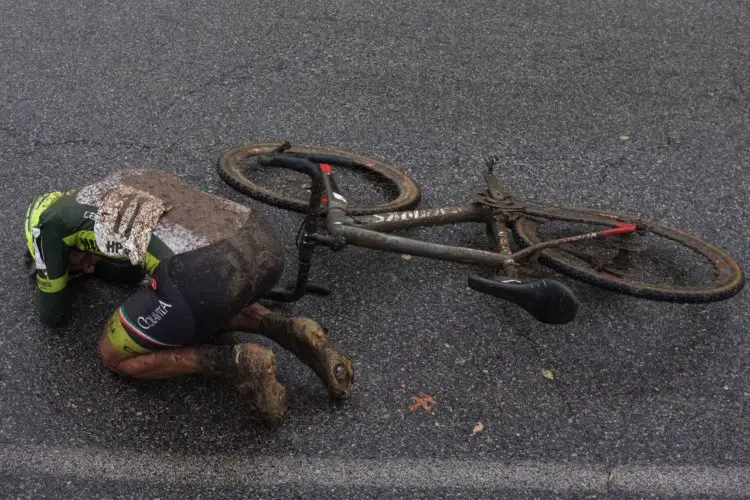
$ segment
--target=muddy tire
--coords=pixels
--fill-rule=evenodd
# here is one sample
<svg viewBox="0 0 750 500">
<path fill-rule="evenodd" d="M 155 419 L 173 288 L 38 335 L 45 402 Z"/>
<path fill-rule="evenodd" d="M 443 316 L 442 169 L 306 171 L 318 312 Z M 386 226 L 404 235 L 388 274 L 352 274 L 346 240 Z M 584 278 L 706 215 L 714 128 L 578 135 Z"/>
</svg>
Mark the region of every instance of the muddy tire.
<svg viewBox="0 0 750 500">
<path fill-rule="evenodd" d="M 337 183 L 349 201 L 347 212 L 352 215 L 364 215 L 405 210 L 413 207 L 420 201 L 420 189 L 415 181 L 389 164 L 342 150 L 306 145 L 295 145 L 284 153 L 303 156 L 307 154 L 319 154 L 339 156 L 357 162 L 356 166 L 334 165 L 334 173 Z M 290 170 L 258 166 L 253 157 L 270 153 L 282 143 L 263 143 L 239 146 L 224 153 L 219 160 L 218 171 L 222 179 L 235 189 L 257 200 L 277 207 L 302 213 L 307 212 L 309 193 L 304 190 L 309 178 Z"/>
<path fill-rule="evenodd" d="M 700 303 L 724 300 L 738 293 L 744 286 L 744 274 L 738 264 L 726 253 L 708 242 L 682 231 L 649 221 L 645 237 L 649 238 L 649 247 L 633 252 L 642 263 L 642 277 L 627 274 L 619 275 L 600 269 L 585 258 L 586 249 L 569 246 L 563 248 L 553 247 L 539 251 L 539 258 L 544 264 L 560 273 L 589 284 L 633 296 L 659 301 L 683 303 Z M 528 246 L 561 236 L 545 235 L 545 226 L 557 224 L 561 226 L 570 223 L 523 215 L 514 224 L 514 235 L 520 245 Z M 573 214 L 578 213 L 589 219 L 600 218 L 601 226 L 597 230 L 604 226 L 613 226 L 617 219 L 625 221 L 635 219 L 625 214 L 584 209 L 576 209 Z M 577 227 L 574 234 L 581 234 L 588 231 Z M 677 276 L 683 283 L 671 279 L 672 274 Z M 705 268 L 703 273 L 697 274 L 699 267 Z M 648 280 L 649 276 L 664 277 Z M 605 240 L 595 240 L 602 246 Z"/>
</svg>

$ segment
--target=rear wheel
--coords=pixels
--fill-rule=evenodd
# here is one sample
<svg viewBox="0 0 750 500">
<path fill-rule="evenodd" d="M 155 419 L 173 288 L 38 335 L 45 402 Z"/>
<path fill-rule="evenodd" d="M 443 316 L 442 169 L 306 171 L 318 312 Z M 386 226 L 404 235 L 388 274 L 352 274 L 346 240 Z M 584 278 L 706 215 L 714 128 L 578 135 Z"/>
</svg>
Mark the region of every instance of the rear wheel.
<svg viewBox="0 0 750 500">
<path fill-rule="evenodd" d="M 416 205 L 420 198 L 420 189 L 416 182 L 389 164 L 341 150 L 305 145 L 294 145 L 284 153 L 302 156 L 308 154 L 337 156 L 354 161 L 355 165 L 332 165 L 337 185 L 349 202 L 347 214 L 360 215 L 406 210 Z M 266 143 L 239 146 L 223 154 L 219 161 L 218 170 L 223 180 L 239 191 L 255 199 L 278 207 L 303 213 L 307 211 L 311 185 L 310 177 L 288 169 L 258 165 L 256 156 L 270 153 L 282 143 Z"/>
<path fill-rule="evenodd" d="M 711 302 L 729 298 L 742 290 L 745 276 L 737 263 L 725 252 L 707 242 L 685 232 L 648 221 L 645 231 L 578 242 L 540 250 L 539 257 L 543 263 L 563 274 L 587 283 L 630 295 L 654 300 L 687 303 Z M 527 246 L 545 241 L 592 232 L 615 226 L 615 221 L 633 221 L 638 219 L 625 214 L 590 210 L 566 210 L 550 209 L 551 218 L 523 215 L 517 220 L 514 227 L 515 234 L 520 243 Z M 576 221 L 555 219 L 555 214 L 567 219 L 580 219 Z"/>
</svg>

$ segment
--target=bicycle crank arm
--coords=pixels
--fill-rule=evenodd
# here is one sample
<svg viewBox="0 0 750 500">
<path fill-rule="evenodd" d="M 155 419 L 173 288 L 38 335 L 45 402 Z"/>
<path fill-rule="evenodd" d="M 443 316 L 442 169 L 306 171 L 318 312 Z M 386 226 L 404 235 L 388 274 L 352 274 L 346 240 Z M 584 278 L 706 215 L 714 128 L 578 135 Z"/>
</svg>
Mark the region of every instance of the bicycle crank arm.
<svg viewBox="0 0 750 500">
<path fill-rule="evenodd" d="M 476 275 L 470 275 L 468 279 L 469 286 L 473 289 L 511 302 L 521 307 L 539 321 L 548 324 L 564 324 L 574 320 L 580 303 L 570 288 L 558 281 L 550 279 L 545 279 L 522 281 L 516 279 L 496 280 L 484 278 Z"/>
</svg>

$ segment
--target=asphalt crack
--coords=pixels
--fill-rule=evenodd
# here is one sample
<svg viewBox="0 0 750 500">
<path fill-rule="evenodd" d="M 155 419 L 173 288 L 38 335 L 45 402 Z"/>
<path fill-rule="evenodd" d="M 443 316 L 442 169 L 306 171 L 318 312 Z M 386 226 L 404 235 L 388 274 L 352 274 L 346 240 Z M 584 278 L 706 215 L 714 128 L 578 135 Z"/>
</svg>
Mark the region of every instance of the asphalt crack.
<svg viewBox="0 0 750 500">
<path fill-rule="evenodd" d="M 131 140 L 107 141 L 85 138 L 64 138 L 57 140 L 42 140 L 31 137 L 29 133 L 10 127 L 4 126 L 0 126 L 0 132 L 31 146 L 31 148 L 21 146 L 15 151 L 25 156 L 30 156 L 40 149 L 56 147 L 81 146 L 100 147 L 110 148 L 121 147 L 139 149 L 148 151 L 153 150 L 165 150 L 170 151 L 174 149 L 175 143 L 165 144 L 167 145 L 140 142 Z"/>
</svg>

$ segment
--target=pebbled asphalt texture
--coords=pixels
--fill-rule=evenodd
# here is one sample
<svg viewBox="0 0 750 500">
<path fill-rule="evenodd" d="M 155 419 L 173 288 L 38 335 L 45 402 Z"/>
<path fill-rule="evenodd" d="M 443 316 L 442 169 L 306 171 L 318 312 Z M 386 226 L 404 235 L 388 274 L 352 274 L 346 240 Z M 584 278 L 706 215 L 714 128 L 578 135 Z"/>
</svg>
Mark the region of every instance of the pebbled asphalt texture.
<svg viewBox="0 0 750 500">
<path fill-rule="evenodd" d="M 248 141 L 281 140 L 335 146 L 390 161 L 422 184 L 424 208 L 466 200 L 481 183 L 482 158 L 499 151 L 510 159 L 505 183 L 528 198 L 633 212 L 682 228 L 724 248 L 743 266 L 750 264 L 750 140 L 750 4 L 743 0 L 527 2 L 365 1 L 24 1 L 0 0 L 0 232 L 0 319 L 0 497 L 7 498 L 331 498 L 601 498 L 750 496 L 750 321 L 747 290 L 724 303 L 681 305 L 643 301 L 569 282 L 584 304 L 576 321 L 563 327 L 536 324 L 522 310 L 467 289 L 470 267 L 357 249 L 316 256 L 313 278 L 334 288 L 329 298 L 310 297 L 280 310 L 317 318 L 353 360 L 357 378 L 352 400 L 338 408 L 312 373 L 278 348 L 279 376 L 289 390 L 289 414 L 281 427 L 264 429 L 223 383 L 195 377 L 159 382 L 128 381 L 106 372 L 96 357 L 96 341 L 103 320 L 131 291 L 92 281 L 76 283 L 75 322 L 59 331 L 44 328 L 34 314 L 33 288 L 19 266 L 25 205 L 39 192 L 80 186 L 122 166 L 151 166 L 173 172 L 197 187 L 249 204 L 267 213 L 290 243 L 301 218 L 244 199 L 221 182 L 214 167 L 221 152 Z M 430 236 L 460 245 L 482 240 L 482 228 L 468 225 L 433 231 Z M 408 412 L 411 393 L 430 392 L 438 402 L 432 414 Z M 482 420 L 485 431 L 472 436 L 475 421 Z"/>
</svg>

